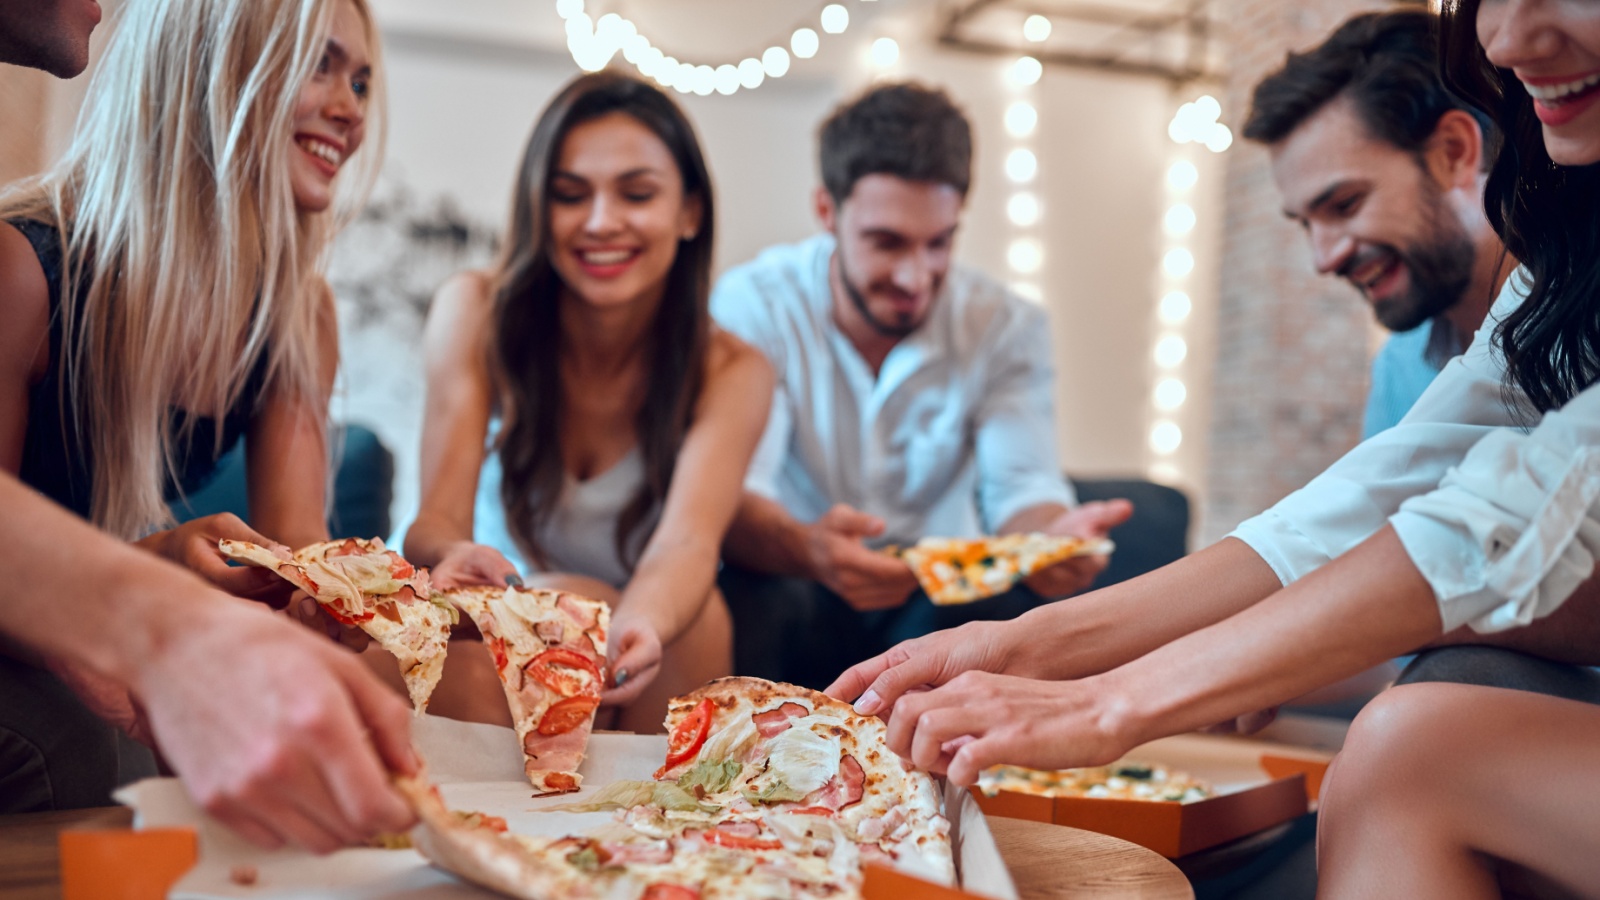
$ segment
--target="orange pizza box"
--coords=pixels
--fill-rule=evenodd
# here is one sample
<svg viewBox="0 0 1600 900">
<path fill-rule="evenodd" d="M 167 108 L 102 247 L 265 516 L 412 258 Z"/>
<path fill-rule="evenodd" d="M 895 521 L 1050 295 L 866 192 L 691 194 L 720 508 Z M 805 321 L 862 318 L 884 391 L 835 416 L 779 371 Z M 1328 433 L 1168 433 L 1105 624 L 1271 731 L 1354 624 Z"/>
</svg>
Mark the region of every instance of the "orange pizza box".
<svg viewBox="0 0 1600 900">
<path fill-rule="evenodd" d="M 1184 856 L 1287 822 L 1309 811 L 1308 783 L 1314 778 L 1318 785 L 1328 762 L 1310 751 L 1221 736 L 1190 734 L 1155 741 L 1133 749 L 1127 759 L 1156 764 L 1208 781 L 1217 793 L 1212 797 L 1187 803 L 1103 798 L 1067 797 L 1050 798 L 1003 791 L 991 798 L 973 789 L 978 805 L 989 815 L 1035 820 L 1089 830 L 1140 844 L 1171 859 Z"/>
<path fill-rule="evenodd" d="M 197 835 L 193 828 L 164 828 L 139 831 L 126 829 L 66 830 L 59 835 L 62 900 L 163 900 L 172 886 L 195 864 L 197 853 Z"/>
<path fill-rule="evenodd" d="M 217 900 L 224 897 L 275 900 L 313 896 L 327 900 L 403 896 L 411 900 L 461 900 L 472 897 L 495 898 L 495 893 L 467 884 L 430 863 L 415 850 L 347 849 L 321 857 L 294 850 L 263 851 L 250 845 L 194 807 L 176 779 L 150 779 L 118 792 L 118 798 L 136 809 L 135 827 L 189 827 L 198 832 L 198 862 L 166 894 L 172 900 Z M 579 793 L 535 798 L 524 775 L 520 743 L 509 728 L 425 716 L 412 722 L 413 740 L 448 806 L 503 817 L 512 833 L 558 835 L 581 833 L 613 820 L 611 812 L 579 813 L 549 811 L 548 807 L 582 802 L 604 786 L 620 779 L 648 780 L 666 754 L 666 735 L 593 734 L 582 766 L 583 788 Z M 966 790 L 951 787 L 944 793 L 960 883 L 959 889 L 940 887 L 888 869 L 870 874 L 866 892 L 868 900 L 945 896 L 1013 900 L 1018 896 L 981 811 Z M 249 873 L 248 884 L 236 877 L 241 871 Z"/>
</svg>

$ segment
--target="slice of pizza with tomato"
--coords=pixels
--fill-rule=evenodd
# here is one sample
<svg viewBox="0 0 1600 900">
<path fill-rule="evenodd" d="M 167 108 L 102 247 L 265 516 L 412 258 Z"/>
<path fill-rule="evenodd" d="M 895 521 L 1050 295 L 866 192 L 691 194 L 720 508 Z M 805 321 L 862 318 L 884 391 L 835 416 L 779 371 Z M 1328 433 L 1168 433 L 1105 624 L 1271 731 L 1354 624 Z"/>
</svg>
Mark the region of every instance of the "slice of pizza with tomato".
<svg viewBox="0 0 1600 900">
<path fill-rule="evenodd" d="M 949 605 L 971 602 L 999 595 L 1010 589 L 1019 581 L 1046 567 L 1078 556 L 1110 554 L 1114 548 L 1112 542 L 1103 538 L 1091 539 L 1035 533 L 1024 533 L 971 539 L 926 537 L 910 548 L 891 548 L 886 551 L 902 559 L 910 566 L 920 585 L 935 605 Z"/>
<path fill-rule="evenodd" d="M 416 568 L 377 538 L 367 540 L 353 538 L 314 544 L 291 553 L 276 551 L 247 541 L 220 540 L 220 552 L 232 559 L 270 569 L 313 598 L 338 622 L 364 631 L 396 658 L 416 713 L 421 716 L 442 673 L 451 628 L 460 619 L 451 605 L 433 599 L 427 570 Z"/>
<path fill-rule="evenodd" d="M 440 595 L 469 615 L 479 629 L 493 657 L 525 757 L 525 773 L 539 793 L 558 793 L 578 790 L 582 782 L 577 770 L 584 756 L 605 681 L 608 607 L 603 603 L 569 592 L 480 586 L 453 589 Z"/>
</svg>

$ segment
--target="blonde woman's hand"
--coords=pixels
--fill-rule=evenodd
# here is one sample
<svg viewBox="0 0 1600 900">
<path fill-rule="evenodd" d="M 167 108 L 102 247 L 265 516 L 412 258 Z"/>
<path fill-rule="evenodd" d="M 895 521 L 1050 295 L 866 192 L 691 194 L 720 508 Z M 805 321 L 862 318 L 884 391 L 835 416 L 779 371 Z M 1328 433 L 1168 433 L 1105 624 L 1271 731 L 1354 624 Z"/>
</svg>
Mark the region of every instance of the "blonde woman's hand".
<svg viewBox="0 0 1600 900">
<path fill-rule="evenodd" d="M 219 541 L 224 539 L 250 542 L 272 549 L 281 548 L 278 543 L 256 532 L 232 513 L 220 513 L 192 520 L 174 528 L 154 533 L 134 543 L 140 547 L 187 568 L 225 592 L 266 604 L 275 609 L 283 609 L 290 601 L 296 589 L 273 571 L 261 567 L 232 565 L 219 549 Z"/>
<path fill-rule="evenodd" d="M 606 705 L 626 706 L 636 700 L 645 688 L 659 674 L 662 655 L 662 641 L 654 625 L 642 617 L 622 613 L 611 619 L 607 655 L 611 677 L 611 687 L 602 694 L 602 703 Z"/>
<path fill-rule="evenodd" d="M 449 545 L 440 561 L 430 569 L 430 580 L 435 589 L 444 590 L 469 585 L 488 585 L 503 586 L 509 583 L 508 578 L 519 576 L 516 567 L 497 550 L 491 547 L 467 541 L 459 541 Z"/>
</svg>

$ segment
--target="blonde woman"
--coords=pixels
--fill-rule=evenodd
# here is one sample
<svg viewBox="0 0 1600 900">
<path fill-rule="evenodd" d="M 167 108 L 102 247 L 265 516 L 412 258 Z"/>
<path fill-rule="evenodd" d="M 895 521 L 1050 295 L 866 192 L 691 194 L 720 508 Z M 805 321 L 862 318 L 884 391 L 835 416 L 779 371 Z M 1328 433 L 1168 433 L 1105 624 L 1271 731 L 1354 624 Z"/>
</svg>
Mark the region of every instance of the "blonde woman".
<svg viewBox="0 0 1600 900">
<path fill-rule="evenodd" d="M 337 359 L 332 298 L 317 269 L 333 230 L 336 187 L 361 187 L 370 179 L 339 175 L 374 126 L 380 103 L 374 95 L 377 46 L 369 12 L 362 0 L 130 0 L 90 86 L 78 133 L 59 165 L 0 201 L 0 469 L 107 531 L 187 564 L 234 594 L 260 588 L 259 576 L 230 571 L 213 551 L 217 534 L 256 534 L 235 521 L 215 519 L 168 531 L 167 499 L 206 480 L 220 454 L 241 438 L 247 440 L 252 518 L 262 533 L 294 545 L 325 537 L 326 407 Z M 104 716 L 128 715 L 130 681 L 53 660 L 0 655 L 0 715 L 11 732 L 51 732 L 69 750 L 106 743 L 95 718 L 57 702 L 28 705 L 29 696 L 70 697 L 33 662 L 64 672 L 78 695 Z M 255 837 L 329 848 L 355 835 L 328 824 L 268 809 L 243 830 Z M 69 782 L 90 783 L 84 799 L 104 801 L 102 781 L 118 767 L 114 743 L 109 758 L 63 778 L 50 762 L 48 804 L 59 805 Z M 347 698 L 333 716 L 373 713 Z M 248 778 L 214 787 L 218 796 L 231 797 Z M 181 747 L 174 762 L 182 772 L 190 750 Z M 377 152 L 354 157 L 373 170 Z"/>
</svg>

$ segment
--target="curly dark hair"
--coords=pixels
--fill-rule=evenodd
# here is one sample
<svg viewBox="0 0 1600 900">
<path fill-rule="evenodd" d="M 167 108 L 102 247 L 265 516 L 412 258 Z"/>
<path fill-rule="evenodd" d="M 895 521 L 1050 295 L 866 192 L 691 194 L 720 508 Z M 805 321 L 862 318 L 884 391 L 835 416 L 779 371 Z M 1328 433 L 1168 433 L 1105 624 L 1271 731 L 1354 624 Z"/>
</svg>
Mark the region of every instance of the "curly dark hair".
<svg viewBox="0 0 1600 900">
<path fill-rule="evenodd" d="M 872 174 L 890 174 L 907 180 L 948 184 L 966 196 L 971 180 L 972 141 L 970 124 L 962 112 L 943 91 L 908 82 L 879 85 L 836 109 L 820 126 L 820 165 L 823 184 L 836 204 L 843 203 L 859 179 Z"/>
<path fill-rule="evenodd" d="M 1475 22 L 1481 0 L 1445 0 L 1441 36 L 1441 57 L 1448 86 L 1494 119 L 1506 138 L 1491 167 L 1485 194 L 1486 213 L 1512 254 L 1525 266 L 1532 283 L 1527 299 L 1496 326 L 1494 338 L 1508 369 L 1507 401 L 1516 406 L 1514 385 L 1539 413 L 1559 407 L 1600 378 L 1600 193 L 1600 164 L 1564 167 L 1551 161 L 1530 96 L 1513 75 L 1492 65 L 1478 41 Z"/>
</svg>

